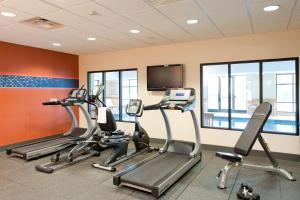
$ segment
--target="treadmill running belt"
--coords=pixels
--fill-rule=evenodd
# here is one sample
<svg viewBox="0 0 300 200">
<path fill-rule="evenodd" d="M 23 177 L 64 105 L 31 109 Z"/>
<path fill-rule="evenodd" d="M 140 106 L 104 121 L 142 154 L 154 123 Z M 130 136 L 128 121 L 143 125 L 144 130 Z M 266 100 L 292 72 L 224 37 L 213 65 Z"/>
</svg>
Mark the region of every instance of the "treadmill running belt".
<svg viewBox="0 0 300 200">
<path fill-rule="evenodd" d="M 168 177 L 179 168 L 185 164 L 191 159 L 189 156 L 182 154 L 178 154 L 169 152 L 165 152 L 159 156 L 140 166 L 134 170 L 128 173 L 121 177 L 121 181 L 123 182 L 132 184 L 140 186 L 145 188 L 152 189 L 153 187 L 158 185 Z"/>
<path fill-rule="evenodd" d="M 13 149 L 12 150 L 13 153 L 24 154 L 28 152 L 29 152 L 45 148 L 49 148 L 50 147 L 59 145 L 63 144 L 68 143 L 67 138 L 69 138 L 70 137 L 63 136 L 63 137 L 51 140 L 46 140 L 48 141 L 41 142 L 31 145 L 26 146 Z"/>
</svg>

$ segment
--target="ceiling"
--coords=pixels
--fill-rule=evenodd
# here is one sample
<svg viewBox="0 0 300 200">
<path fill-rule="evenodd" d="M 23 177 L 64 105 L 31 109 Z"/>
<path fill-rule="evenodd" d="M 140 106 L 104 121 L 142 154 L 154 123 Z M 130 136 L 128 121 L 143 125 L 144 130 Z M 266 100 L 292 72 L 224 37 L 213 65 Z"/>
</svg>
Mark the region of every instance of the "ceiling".
<svg viewBox="0 0 300 200">
<path fill-rule="evenodd" d="M 81 54 L 110 51 L 164 44 L 176 43 L 215 38 L 243 35 L 266 32 L 300 28 L 300 0 L 0 0 L 0 11 L 7 11 L 15 13 L 16 17 L 10 18 L 0 15 L 0 40 L 25 45 L 76 54 Z M 63 24 L 62 28 L 50 30 L 42 30 L 25 25 L 18 22 L 37 16 Z M 280 5 L 280 9 L 274 12 L 264 12 L 263 8 L 269 5 Z M 185 22 L 190 19 L 197 19 L 200 23 L 191 25 Z M 140 34 L 133 34 L 128 31 L 132 29 L 140 29 Z M 96 37 L 96 41 L 88 41 L 86 37 Z M 51 45 L 53 43 L 62 43 L 59 47 Z M 90 15 L 91 10 L 96 14 Z"/>
</svg>

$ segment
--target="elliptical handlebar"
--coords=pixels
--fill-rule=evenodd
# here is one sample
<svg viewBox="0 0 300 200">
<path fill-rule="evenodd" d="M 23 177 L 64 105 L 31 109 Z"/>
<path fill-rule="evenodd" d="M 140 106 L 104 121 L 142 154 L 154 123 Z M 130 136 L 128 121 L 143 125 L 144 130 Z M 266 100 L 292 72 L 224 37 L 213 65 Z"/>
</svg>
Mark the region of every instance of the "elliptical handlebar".
<svg viewBox="0 0 300 200">
<path fill-rule="evenodd" d="M 144 106 L 142 105 L 140 109 L 140 112 L 136 113 L 132 113 L 128 112 L 129 108 L 129 106 L 127 103 L 125 110 L 127 115 L 134 117 L 141 117 L 143 114 L 143 110 Z"/>
<path fill-rule="evenodd" d="M 128 104 L 126 106 L 125 111 L 127 115 L 134 117 L 141 117 L 143 113 L 143 107 L 142 100 L 138 99 L 130 99 Z"/>
</svg>

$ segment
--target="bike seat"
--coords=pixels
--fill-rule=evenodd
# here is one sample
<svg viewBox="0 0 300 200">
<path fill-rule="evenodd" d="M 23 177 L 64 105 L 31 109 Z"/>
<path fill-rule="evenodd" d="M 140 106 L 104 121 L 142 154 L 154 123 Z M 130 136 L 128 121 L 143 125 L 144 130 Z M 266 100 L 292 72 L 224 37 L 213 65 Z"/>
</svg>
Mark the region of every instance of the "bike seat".
<svg viewBox="0 0 300 200">
<path fill-rule="evenodd" d="M 242 160 L 242 156 L 235 154 L 223 152 L 216 152 L 216 156 L 222 159 L 232 162 L 237 163 L 237 162 L 241 162 Z"/>
</svg>

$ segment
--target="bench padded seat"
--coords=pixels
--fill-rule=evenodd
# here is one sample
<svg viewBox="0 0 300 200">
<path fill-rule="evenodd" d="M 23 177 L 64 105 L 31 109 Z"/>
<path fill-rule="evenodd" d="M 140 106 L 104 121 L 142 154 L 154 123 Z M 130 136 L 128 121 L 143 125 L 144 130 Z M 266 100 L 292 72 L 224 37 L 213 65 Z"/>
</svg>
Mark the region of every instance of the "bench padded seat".
<svg viewBox="0 0 300 200">
<path fill-rule="evenodd" d="M 235 154 L 223 152 L 216 152 L 216 156 L 222 159 L 232 162 L 237 163 L 242 161 L 242 156 Z"/>
</svg>

